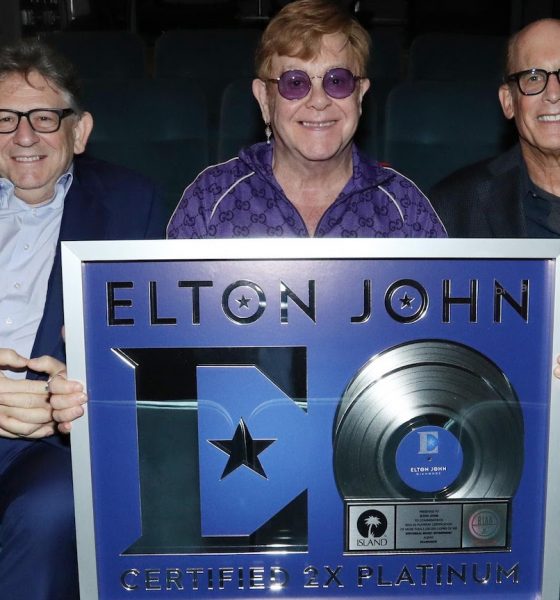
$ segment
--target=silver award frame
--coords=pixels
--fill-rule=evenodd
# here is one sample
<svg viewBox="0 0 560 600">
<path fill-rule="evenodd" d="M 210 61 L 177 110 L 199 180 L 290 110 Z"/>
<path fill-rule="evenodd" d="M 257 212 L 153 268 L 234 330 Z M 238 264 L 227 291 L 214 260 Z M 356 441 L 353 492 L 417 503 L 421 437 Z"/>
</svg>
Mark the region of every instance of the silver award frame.
<svg viewBox="0 0 560 600">
<path fill-rule="evenodd" d="M 67 361 L 69 377 L 83 382 L 90 389 L 86 360 L 88 349 L 85 321 L 88 309 L 88 301 L 84 287 L 84 271 L 89 264 L 159 262 L 163 265 L 173 262 L 244 261 L 354 260 L 418 261 L 419 266 L 425 260 L 463 260 L 465 264 L 504 259 L 521 265 L 529 260 L 543 263 L 550 279 L 551 320 L 548 326 L 553 332 L 551 347 L 540 350 L 548 360 L 537 373 L 531 373 L 531 377 L 550 382 L 548 431 L 543 432 L 547 440 L 546 490 L 537 490 L 545 499 L 542 572 L 542 588 L 535 593 L 545 600 L 558 600 L 560 587 L 560 570 L 557 565 L 560 554 L 560 381 L 551 375 L 555 357 L 560 355 L 560 304 L 557 300 L 560 296 L 560 242 L 548 240 L 386 240 L 233 240 L 85 242 L 65 242 L 62 246 Z M 93 427 L 103 426 L 92 422 L 87 406 L 85 415 L 73 423 L 71 436 L 81 600 L 105 600 L 99 585 L 101 575 L 98 554 L 100 532 L 95 523 L 94 495 L 96 483 L 92 476 L 91 433 Z M 515 352 L 515 339 L 510 350 Z"/>
</svg>

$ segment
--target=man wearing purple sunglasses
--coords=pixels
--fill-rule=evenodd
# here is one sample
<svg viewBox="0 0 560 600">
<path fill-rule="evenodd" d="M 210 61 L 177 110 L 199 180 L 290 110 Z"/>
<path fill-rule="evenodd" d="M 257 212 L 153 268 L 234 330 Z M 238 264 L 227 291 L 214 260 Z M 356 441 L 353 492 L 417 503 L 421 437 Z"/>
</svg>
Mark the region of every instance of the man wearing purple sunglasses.
<svg viewBox="0 0 560 600">
<path fill-rule="evenodd" d="M 393 170 L 365 157 L 352 143 L 361 113 L 361 101 L 371 84 L 365 75 L 370 42 L 367 32 L 335 3 L 327 0 L 297 0 L 284 7 L 270 23 L 264 33 L 256 56 L 257 76 L 253 83 L 253 93 L 261 108 L 267 141 L 243 149 L 237 158 L 205 170 L 187 188 L 167 227 L 168 238 L 288 237 L 446 237 L 445 229 L 427 199 L 412 182 Z"/>
</svg>

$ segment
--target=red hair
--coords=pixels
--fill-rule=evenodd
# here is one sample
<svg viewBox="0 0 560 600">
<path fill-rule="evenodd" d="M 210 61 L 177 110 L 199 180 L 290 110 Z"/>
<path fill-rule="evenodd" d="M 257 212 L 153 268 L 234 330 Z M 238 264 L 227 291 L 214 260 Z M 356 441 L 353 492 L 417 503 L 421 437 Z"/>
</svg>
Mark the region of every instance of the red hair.
<svg viewBox="0 0 560 600">
<path fill-rule="evenodd" d="M 312 59 L 320 53 L 323 35 L 341 34 L 345 36 L 357 69 L 356 75 L 365 76 L 371 41 L 368 32 L 345 11 L 331 0 L 296 0 L 284 7 L 270 22 L 263 34 L 257 51 L 255 60 L 257 76 L 263 80 L 272 76 L 271 63 L 274 55 L 296 57 L 305 60 Z"/>
</svg>

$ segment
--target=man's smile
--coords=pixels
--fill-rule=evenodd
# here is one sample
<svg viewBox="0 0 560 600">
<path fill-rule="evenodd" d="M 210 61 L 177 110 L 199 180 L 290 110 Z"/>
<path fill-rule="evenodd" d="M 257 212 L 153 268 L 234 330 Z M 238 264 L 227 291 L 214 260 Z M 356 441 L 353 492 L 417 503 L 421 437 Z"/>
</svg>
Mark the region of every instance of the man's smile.
<svg viewBox="0 0 560 600">
<path fill-rule="evenodd" d="M 22 162 L 26 163 L 35 162 L 40 160 L 45 156 L 41 155 L 34 155 L 30 156 L 21 156 L 11 157 L 17 162 Z"/>
<path fill-rule="evenodd" d="M 300 121 L 301 125 L 308 128 L 324 128 L 332 126 L 337 122 L 334 120 L 330 120 L 328 121 Z"/>
</svg>

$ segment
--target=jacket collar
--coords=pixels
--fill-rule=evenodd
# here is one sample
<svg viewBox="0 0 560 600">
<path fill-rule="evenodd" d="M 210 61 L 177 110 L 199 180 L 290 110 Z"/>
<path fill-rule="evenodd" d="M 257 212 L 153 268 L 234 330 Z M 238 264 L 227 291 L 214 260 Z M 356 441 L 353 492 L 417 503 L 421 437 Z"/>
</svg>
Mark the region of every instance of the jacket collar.
<svg viewBox="0 0 560 600">
<path fill-rule="evenodd" d="M 512 238 L 527 237 L 527 232 L 523 206 L 523 184 L 522 177 L 525 167 L 518 143 L 512 148 L 489 163 L 488 168 L 493 177 L 482 183 L 479 191 L 482 205 L 493 237 L 506 238 Z"/>
<path fill-rule="evenodd" d="M 74 180 L 67 194 L 61 226 L 59 241 L 98 239 L 104 239 L 106 219 L 102 201 L 104 190 L 97 176 L 94 171 L 88 170 L 84 173 L 82 162 L 88 160 L 76 157 L 74 163 Z"/>
<path fill-rule="evenodd" d="M 47 354 L 64 360 L 64 344 L 62 338 L 63 313 L 62 294 L 61 241 L 97 239 L 105 239 L 105 226 L 107 219 L 102 201 L 104 190 L 96 174 L 92 169 L 82 168 L 82 162 L 87 164 L 87 160 L 77 156 L 74 163 L 74 177 L 65 199 L 64 209 L 58 243 L 49 281 L 43 316 L 36 335 L 32 356 Z"/>
<path fill-rule="evenodd" d="M 353 175 L 342 191 L 340 198 L 374 187 L 386 184 L 396 177 L 396 172 L 376 162 L 369 159 L 358 150 L 355 144 L 352 144 Z M 264 142 L 256 144 L 244 149 L 240 152 L 239 158 L 248 165 L 250 169 L 258 173 L 282 194 L 285 194 L 274 177 L 272 165 L 274 146 L 274 140 L 269 144 Z"/>
</svg>

